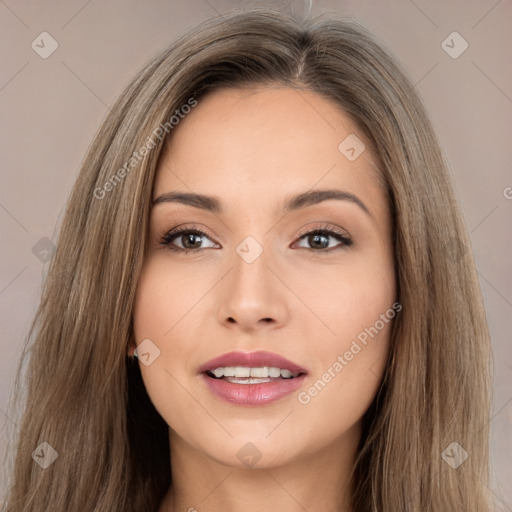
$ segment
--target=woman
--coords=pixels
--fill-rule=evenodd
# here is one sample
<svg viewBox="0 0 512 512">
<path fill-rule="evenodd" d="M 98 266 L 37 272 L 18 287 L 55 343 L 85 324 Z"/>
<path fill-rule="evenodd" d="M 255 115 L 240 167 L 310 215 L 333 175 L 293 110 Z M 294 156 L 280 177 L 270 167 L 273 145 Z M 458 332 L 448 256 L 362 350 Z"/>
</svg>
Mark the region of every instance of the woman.
<svg viewBox="0 0 512 512">
<path fill-rule="evenodd" d="M 357 22 L 319 18 L 302 23 L 282 13 L 255 9 L 208 20 L 159 54 L 134 79 L 112 109 L 91 146 L 73 190 L 34 325 L 26 401 L 7 510 L 11 512 L 50 510 L 90 511 L 264 510 L 401 511 L 491 511 L 488 493 L 489 337 L 469 241 L 434 132 L 415 89 L 394 59 Z"/>
</svg>

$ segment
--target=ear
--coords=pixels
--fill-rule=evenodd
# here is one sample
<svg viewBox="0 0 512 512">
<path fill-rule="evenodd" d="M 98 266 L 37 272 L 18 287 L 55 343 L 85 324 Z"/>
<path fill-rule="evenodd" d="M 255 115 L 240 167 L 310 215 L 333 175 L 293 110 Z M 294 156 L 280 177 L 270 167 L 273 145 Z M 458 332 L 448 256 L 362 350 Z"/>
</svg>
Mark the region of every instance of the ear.
<svg viewBox="0 0 512 512">
<path fill-rule="evenodd" d="M 130 337 L 129 342 L 128 340 L 127 356 L 133 358 L 134 356 L 134 352 L 136 348 L 136 344 L 134 339 L 132 338 L 134 337 Z"/>
</svg>

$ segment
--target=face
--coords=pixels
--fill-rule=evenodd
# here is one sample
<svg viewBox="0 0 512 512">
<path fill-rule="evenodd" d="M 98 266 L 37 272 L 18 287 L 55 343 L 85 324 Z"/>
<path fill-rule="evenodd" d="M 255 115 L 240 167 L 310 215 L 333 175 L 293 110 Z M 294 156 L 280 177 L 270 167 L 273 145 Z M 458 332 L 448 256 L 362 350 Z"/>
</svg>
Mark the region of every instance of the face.
<svg viewBox="0 0 512 512">
<path fill-rule="evenodd" d="M 136 295 L 134 330 L 143 380 L 153 404 L 170 427 L 171 443 L 179 443 L 210 459 L 240 468 L 256 457 L 260 468 L 277 466 L 358 438 L 361 419 L 378 390 L 386 364 L 396 293 L 389 208 L 369 150 L 360 145 L 364 135 L 336 104 L 313 92 L 271 86 L 247 90 L 220 90 L 204 98 L 178 125 L 161 159 L 154 187 L 148 247 Z M 211 201 L 191 200 L 176 193 L 209 196 Z M 220 379 L 204 370 L 215 370 Z M 227 353 L 227 359 L 211 361 Z M 337 191 L 312 195 L 314 191 Z"/>
</svg>

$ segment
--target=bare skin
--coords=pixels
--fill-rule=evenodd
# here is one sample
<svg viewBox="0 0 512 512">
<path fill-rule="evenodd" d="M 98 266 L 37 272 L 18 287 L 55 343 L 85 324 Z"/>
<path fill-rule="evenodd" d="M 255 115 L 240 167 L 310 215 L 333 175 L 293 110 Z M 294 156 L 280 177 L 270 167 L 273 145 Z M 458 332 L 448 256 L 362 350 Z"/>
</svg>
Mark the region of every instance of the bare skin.
<svg viewBox="0 0 512 512">
<path fill-rule="evenodd" d="M 157 172 L 153 199 L 170 192 L 194 193 L 217 197 L 224 210 L 216 213 L 178 202 L 159 202 L 152 207 L 149 244 L 137 291 L 134 318 L 135 343 L 150 339 L 161 352 L 151 365 L 140 365 L 144 382 L 153 403 L 169 426 L 173 483 L 158 512 L 240 512 L 320 510 L 334 512 L 351 512 L 349 479 L 361 434 L 361 420 L 379 388 L 388 356 L 391 320 L 377 322 L 395 304 L 396 294 L 389 206 L 368 148 L 352 162 L 337 147 L 350 134 L 364 138 L 351 119 L 332 102 L 311 91 L 271 86 L 249 90 L 220 90 L 203 99 L 177 126 Z M 301 388 L 273 403 L 247 407 L 220 399 L 209 390 L 198 368 L 209 359 L 236 350 L 247 352 L 262 350 L 277 353 L 308 370 Z M 289 197 L 312 190 L 339 189 L 359 199 L 331 199 L 283 213 L 279 210 Z M 235 249 L 250 235 L 264 251 L 250 264 Z M 180 234 L 165 245 L 161 237 L 178 225 L 207 232 L 190 244 L 190 235 Z M 250 467 L 238 453 L 245 445 L 258 460 Z M 369 328 L 382 325 L 364 345 L 357 336 Z M 303 234 L 319 229 L 336 229 L 344 238 L 328 233 L 315 237 Z M 318 389 L 313 386 L 320 379 L 325 384 Z"/>
</svg>

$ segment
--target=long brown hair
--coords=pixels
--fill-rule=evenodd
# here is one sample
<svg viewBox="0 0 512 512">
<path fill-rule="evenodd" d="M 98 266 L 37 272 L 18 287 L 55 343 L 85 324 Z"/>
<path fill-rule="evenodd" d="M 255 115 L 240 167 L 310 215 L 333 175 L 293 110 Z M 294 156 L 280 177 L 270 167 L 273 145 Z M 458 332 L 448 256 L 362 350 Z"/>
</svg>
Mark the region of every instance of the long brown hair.
<svg viewBox="0 0 512 512">
<path fill-rule="evenodd" d="M 357 123 L 376 159 L 391 204 L 398 297 L 402 310 L 395 320 L 387 369 L 380 390 L 363 419 L 363 434 L 354 468 L 354 512 L 490 511 L 488 449 L 490 402 L 490 340 L 468 236 L 450 182 L 447 167 L 425 110 L 409 78 L 393 57 L 357 22 L 330 17 L 299 21 L 285 14 L 259 8 L 229 12 L 201 24 L 151 60 L 118 98 L 90 147 L 68 202 L 56 251 L 43 288 L 42 298 L 20 366 L 16 396 L 23 406 L 6 509 L 10 512 L 77 511 L 139 512 L 156 510 L 171 483 L 167 426 L 148 399 L 137 364 L 127 357 L 135 290 L 143 261 L 155 171 L 166 137 L 155 137 L 157 127 L 180 128 L 168 123 L 174 111 L 216 89 L 274 83 L 314 91 L 332 100 Z M 45 441 L 59 454 L 55 462 L 43 470 L 30 456 Z M 151 146 L 135 164 L 130 159 L 151 141 Z M 461 453 L 469 455 L 461 465 L 448 463 Z M 26 360 L 26 386 L 20 398 Z"/>
</svg>

